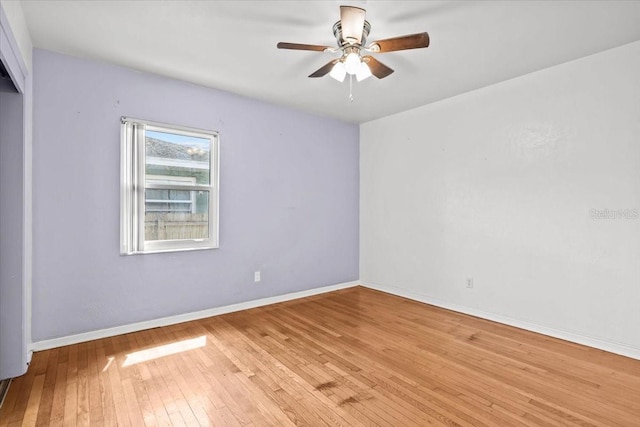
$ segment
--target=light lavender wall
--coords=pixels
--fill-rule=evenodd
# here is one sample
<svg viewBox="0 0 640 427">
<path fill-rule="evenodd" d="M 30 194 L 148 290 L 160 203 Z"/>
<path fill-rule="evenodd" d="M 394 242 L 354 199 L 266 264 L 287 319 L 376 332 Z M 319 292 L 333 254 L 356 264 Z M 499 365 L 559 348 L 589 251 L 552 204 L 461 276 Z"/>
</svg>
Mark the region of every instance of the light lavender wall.
<svg viewBox="0 0 640 427">
<path fill-rule="evenodd" d="M 219 91 L 103 63 L 82 60 L 47 51 L 34 50 L 34 252 L 32 334 L 34 341 L 54 338 L 341 283 L 358 279 L 359 130 L 356 125 L 306 114 Z M 220 248 L 216 250 L 129 256 L 119 256 L 119 172 L 120 116 L 125 116 L 220 131 Z M 253 271 L 262 271 L 262 282 L 253 283 Z"/>
</svg>

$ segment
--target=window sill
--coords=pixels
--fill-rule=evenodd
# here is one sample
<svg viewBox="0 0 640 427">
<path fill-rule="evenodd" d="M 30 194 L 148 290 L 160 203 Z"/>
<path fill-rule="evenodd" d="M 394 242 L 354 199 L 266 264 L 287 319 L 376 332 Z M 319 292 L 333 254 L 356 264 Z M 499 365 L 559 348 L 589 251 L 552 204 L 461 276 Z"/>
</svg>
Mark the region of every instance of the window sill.
<svg viewBox="0 0 640 427">
<path fill-rule="evenodd" d="M 204 247 L 182 248 L 160 249 L 155 249 L 142 251 L 130 252 L 121 252 L 120 254 L 121 256 L 140 255 L 153 254 L 166 253 L 181 252 L 200 251 L 205 250 L 220 249 L 216 246 L 202 246 Z"/>
</svg>

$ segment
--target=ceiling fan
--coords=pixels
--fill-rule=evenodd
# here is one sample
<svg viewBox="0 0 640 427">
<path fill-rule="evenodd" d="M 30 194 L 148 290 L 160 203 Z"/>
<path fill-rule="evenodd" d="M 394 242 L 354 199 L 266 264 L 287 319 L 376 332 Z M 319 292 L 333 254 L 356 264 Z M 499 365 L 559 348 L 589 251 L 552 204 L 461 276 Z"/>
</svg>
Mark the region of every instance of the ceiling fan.
<svg viewBox="0 0 640 427">
<path fill-rule="evenodd" d="M 366 46 L 366 39 L 371 29 L 370 23 L 365 20 L 366 11 L 361 8 L 350 6 L 340 6 L 340 20 L 333 25 L 333 33 L 336 38 L 338 47 L 281 42 L 276 45 L 281 49 L 303 50 L 323 52 L 341 53 L 341 57 L 334 59 L 323 66 L 310 75 L 311 78 L 321 77 L 329 73 L 331 77 L 341 82 L 345 79 L 346 75 L 355 76 L 357 81 L 361 81 L 373 75 L 380 79 L 389 75 L 395 71 L 370 55 L 361 56 L 363 52 L 380 53 L 420 48 L 425 48 L 429 46 L 429 36 L 427 32 L 408 35 L 375 41 Z"/>
</svg>

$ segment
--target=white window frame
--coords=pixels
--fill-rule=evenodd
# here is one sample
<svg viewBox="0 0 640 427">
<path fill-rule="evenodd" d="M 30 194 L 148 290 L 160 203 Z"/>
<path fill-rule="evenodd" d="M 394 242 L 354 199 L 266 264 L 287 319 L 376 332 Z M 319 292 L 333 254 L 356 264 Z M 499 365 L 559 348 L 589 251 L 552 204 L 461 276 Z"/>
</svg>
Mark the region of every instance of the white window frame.
<svg viewBox="0 0 640 427">
<path fill-rule="evenodd" d="M 194 177 L 177 176 L 157 175 L 149 175 L 144 177 L 145 179 L 150 178 L 154 181 L 164 181 L 182 182 L 191 184 L 195 184 L 196 181 Z M 195 213 L 196 205 L 196 198 L 194 193 L 192 193 L 190 199 L 186 200 L 173 200 L 175 201 L 161 199 L 157 200 L 151 200 L 145 199 L 145 203 L 180 203 L 189 204 L 191 213 Z"/>
<path fill-rule="evenodd" d="M 217 132 L 130 118 L 121 117 L 121 215 L 120 232 L 121 236 L 120 251 L 121 255 L 145 254 L 150 253 L 207 249 L 218 248 L 219 223 L 219 136 Z M 210 181 L 209 185 L 190 182 L 169 184 L 151 183 L 145 182 L 145 134 L 146 130 L 164 132 L 208 139 L 211 143 L 209 171 Z M 170 189 L 209 192 L 209 237 L 201 239 L 182 239 L 145 241 L 145 189 Z"/>
</svg>

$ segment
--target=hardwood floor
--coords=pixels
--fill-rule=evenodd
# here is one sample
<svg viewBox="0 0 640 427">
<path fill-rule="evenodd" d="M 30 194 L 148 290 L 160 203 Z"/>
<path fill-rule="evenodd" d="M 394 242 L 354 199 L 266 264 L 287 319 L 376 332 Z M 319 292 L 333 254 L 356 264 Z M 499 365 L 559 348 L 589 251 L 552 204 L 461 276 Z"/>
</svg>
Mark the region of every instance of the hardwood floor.
<svg viewBox="0 0 640 427">
<path fill-rule="evenodd" d="M 28 373 L 13 382 L 0 413 L 0 426 L 29 425 L 188 425 L 251 425 L 255 426 L 320 425 L 457 425 L 478 426 L 523 425 L 640 426 L 640 361 L 426 305 L 364 288 L 358 287 L 284 303 L 35 353 Z"/>
</svg>

